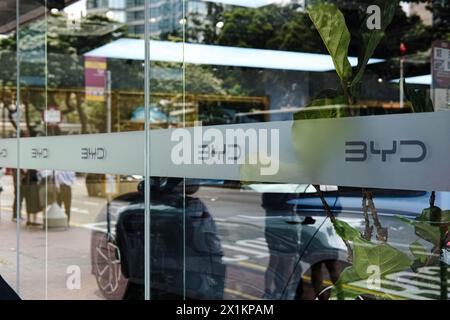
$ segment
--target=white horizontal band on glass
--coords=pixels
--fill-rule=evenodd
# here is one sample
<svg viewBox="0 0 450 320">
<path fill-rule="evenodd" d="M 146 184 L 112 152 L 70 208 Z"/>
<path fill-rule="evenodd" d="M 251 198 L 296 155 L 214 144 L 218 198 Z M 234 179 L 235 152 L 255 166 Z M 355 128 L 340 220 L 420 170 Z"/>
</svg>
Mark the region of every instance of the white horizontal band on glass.
<svg viewBox="0 0 450 320">
<path fill-rule="evenodd" d="M 450 191 L 450 138 L 450 112 L 362 117 L 351 118 L 257 123 L 181 129 L 169 129 L 151 130 L 151 176 L 158 176 L 291 183 L 312 183 L 330 185 L 420 190 Z M 144 170 L 144 132 L 22 138 L 20 146 L 21 164 L 22 168 L 67 170 L 90 173 L 104 173 L 128 175 L 142 175 Z M 1 139 L 0 144 L 0 167 L 16 167 L 16 139 Z M 250 137 L 239 142 L 227 140 L 227 134 Z M 245 153 L 240 162 L 235 157 L 237 148 Z M 185 163 L 177 164 L 186 153 L 178 152 L 184 147 L 187 154 Z M 253 150 L 248 150 L 249 141 L 256 138 Z M 185 136 L 184 145 L 178 139 Z M 251 164 L 251 159 L 256 160 L 256 164 Z M 223 159 L 224 152 L 228 162 Z M 262 157 L 266 153 L 271 157 Z M 213 164 L 206 163 L 215 160 Z"/>
</svg>

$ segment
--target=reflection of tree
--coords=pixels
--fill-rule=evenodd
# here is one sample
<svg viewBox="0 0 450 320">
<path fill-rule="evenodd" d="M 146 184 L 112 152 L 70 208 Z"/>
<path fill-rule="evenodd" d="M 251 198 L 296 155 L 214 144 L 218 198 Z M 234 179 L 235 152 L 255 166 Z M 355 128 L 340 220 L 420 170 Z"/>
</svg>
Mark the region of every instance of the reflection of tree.
<svg viewBox="0 0 450 320">
<path fill-rule="evenodd" d="M 307 12 L 298 9 L 298 5 L 271 5 L 253 9 L 238 7 L 229 7 L 215 3 L 207 4 L 208 14 L 204 17 L 199 17 L 198 13 L 187 12 L 186 39 L 191 42 L 254 48 L 323 53 L 327 52 L 321 41 L 320 37 L 308 16 Z M 401 8 L 397 7 L 395 11 L 393 21 L 386 30 L 386 36 L 382 39 L 373 53 L 373 57 L 390 59 L 397 56 L 400 42 L 407 44 L 410 54 L 424 52 L 425 56 L 429 56 L 429 49 L 433 40 L 438 39 L 449 38 L 448 31 L 437 25 L 429 26 L 423 24 L 419 17 L 415 15 L 408 17 Z M 372 0 L 340 0 L 336 2 L 344 15 L 351 37 L 348 53 L 352 56 L 359 56 L 360 51 L 361 37 L 360 28 L 366 14 L 367 7 L 377 3 Z M 247 70 L 235 70 L 231 71 L 219 69 L 217 75 L 223 79 L 225 88 L 246 94 L 260 94 L 261 83 L 271 80 L 274 74 L 256 74 Z M 177 30 L 171 35 L 182 39 L 182 30 Z M 412 0 L 407 2 L 416 3 L 421 2 L 426 4 L 427 0 Z M 219 29 L 215 25 L 220 21 L 224 22 L 223 28 Z"/>
<path fill-rule="evenodd" d="M 358 63 L 356 70 L 352 68 L 348 60 L 349 49 L 352 38 L 344 14 L 336 5 L 320 1 L 309 7 L 308 12 L 311 20 L 318 32 L 333 61 L 340 83 L 337 88 L 324 90 L 318 97 L 310 102 L 306 107 L 326 107 L 330 105 L 342 105 L 350 107 L 358 103 L 360 97 L 361 85 L 368 62 L 385 36 L 388 28 L 397 10 L 399 1 L 381 0 L 376 2 L 381 9 L 381 29 L 371 30 L 367 28 L 367 15 L 362 18 L 358 35 L 359 42 Z M 352 282 L 368 279 L 370 275 L 370 270 L 375 270 L 380 278 L 388 274 L 405 269 L 409 266 L 409 258 L 400 251 L 385 243 L 387 239 L 387 229 L 382 228 L 373 199 L 372 190 L 362 189 L 362 207 L 364 215 L 365 229 L 363 234 L 343 221 L 336 219 L 328 204 L 324 195 L 319 186 L 315 185 L 318 195 L 322 202 L 325 212 L 332 223 L 336 232 L 345 243 L 352 266 L 345 269 L 336 283 L 334 290 L 338 298 L 353 297 L 354 293 L 348 291 L 345 286 Z M 377 233 L 377 239 L 381 243 L 374 243 L 370 242 L 372 234 L 368 213 L 370 209 Z M 300 136 L 302 132 L 301 120 L 293 124 L 293 136 Z M 296 121 L 305 119 L 305 113 L 299 111 L 295 116 Z M 344 110 L 342 115 L 351 116 Z M 297 151 L 305 146 L 296 146 Z"/>
<path fill-rule="evenodd" d="M 29 135 L 35 135 L 39 125 L 42 112 L 48 107 L 58 107 L 65 116 L 77 113 L 82 132 L 87 132 L 87 115 L 84 106 L 84 93 L 79 89 L 84 87 L 84 53 L 107 43 L 124 34 L 126 30 L 122 27 L 104 17 L 94 16 L 83 18 L 77 30 L 73 30 L 68 27 L 65 15 L 51 15 L 45 20 L 36 21 L 21 27 L 19 31 L 20 44 L 18 49 L 21 57 L 20 65 L 21 91 L 21 103 L 24 107 L 25 121 Z M 16 33 L 0 41 L 0 62 L 1 100 L 8 111 L 11 124 L 16 127 L 13 117 L 16 107 L 12 104 L 15 100 L 16 54 Z M 29 83 L 29 79 L 38 79 L 39 85 Z"/>
</svg>

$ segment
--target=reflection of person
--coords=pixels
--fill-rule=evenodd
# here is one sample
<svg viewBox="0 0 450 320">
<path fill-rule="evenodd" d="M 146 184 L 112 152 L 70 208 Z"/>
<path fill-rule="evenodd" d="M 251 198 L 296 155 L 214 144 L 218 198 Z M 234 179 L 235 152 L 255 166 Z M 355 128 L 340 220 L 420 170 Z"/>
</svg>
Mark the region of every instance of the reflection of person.
<svg viewBox="0 0 450 320">
<path fill-rule="evenodd" d="M 290 274 L 293 270 L 295 264 L 295 260 L 298 253 L 298 238 L 296 228 L 288 228 L 288 225 L 280 225 L 276 223 L 278 219 L 271 219 L 271 218 L 283 216 L 290 217 L 292 214 L 293 206 L 287 203 L 292 198 L 293 194 L 279 193 L 264 193 L 262 196 L 262 205 L 266 212 L 265 236 L 269 249 L 270 256 L 268 266 L 265 275 L 265 293 L 264 297 L 277 299 L 281 297 L 282 291 Z"/>
<path fill-rule="evenodd" d="M 19 175 L 20 173 L 19 180 L 20 178 L 19 185 L 19 189 L 17 186 L 17 180 L 18 170 L 16 169 L 12 169 L 13 175 L 14 196 L 13 205 L 13 212 L 12 221 L 15 221 L 17 218 L 17 212 L 19 212 L 19 219 L 22 219 L 21 213 L 22 203 L 24 199 L 23 184 L 25 179 L 25 175 L 26 171 L 22 169 L 21 169 Z M 20 193 L 19 208 L 19 210 L 17 210 L 17 197 L 18 193 Z"/>
<path fill-rule="evenodd" d="M 72 195 L 72 186 L 75 180 L 75 173 L 71 171 L 55 171 L 55 184 L 58 190 L 57 199 L 58 205 L 62 207 L 63 202 L 64 203 L 64 207 L 67 218 L 67 222 L 70 223 L 70 215 Z"/>
<path fill-rule="evenodd" d="M 22 188 L 23 192 L 23 196 L 25 199 L 27 215 L 27 225 L 37 225 L 36 218 L 37 213 L 42 210 L 41 202 L 39 196 L 39 185 L 38 174 L 36 170 L 27 170 L 23 184 Z"/>
<path fill-rule="evenodd" d="M 71 188 L 74 183 L 75 179 L 75 173 L 71 171 L 54 171 L 54 180 L 49 182 L 48 187 L 51 188 L 56 188 L 56 199 L 53 199 L 52 195 L 48 194 L 49 199 L 52 199 L 49 202 L 56 200 L 59 206 L 64 205 L 65 212 L 67 216 L 68 224 L 70 221 L 70 214 L 71 208 L 72 192 Z M 52 170 L 43 170 L 39 172 L 39 178 L 42 182 L 47 177 L 52 175 Z M 54 182 L 54 186 L 52 186 L 52 182 Z"/>
</svg>

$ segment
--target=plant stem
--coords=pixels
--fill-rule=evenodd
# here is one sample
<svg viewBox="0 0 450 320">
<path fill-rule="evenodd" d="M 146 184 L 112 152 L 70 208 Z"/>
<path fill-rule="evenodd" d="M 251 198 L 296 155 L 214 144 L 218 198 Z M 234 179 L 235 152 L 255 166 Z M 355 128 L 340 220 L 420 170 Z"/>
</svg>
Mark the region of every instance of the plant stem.
<svg viewBox="0 0 450 320">
<path fill-rule="evenodd" d="M 378 216 L 376 207 L 375 206 L 373 199 L 373 193 L 370 191 L 365 190 L 367 191 L 365 191 L 368 203 L 372 216 L 376 230 L 377 234 L 377 240 L 381 241 L 386 242 L 388 237 L 388 233 L 387 228 L 383 228 Z"/>
<path fill-rule="evenodd" d="M 435 191 L 432 191 L 430 197 L 429 201 L 430 207 L 435 207 Z"/>
<path fill-rule="evenodd" d="M 364 232 L 363 237 L 365 240 L 370 241 L 372 237 L 373 228 L 374 227 L 370 226 L 369 214 L 368 216 L 367 196 L 366 189 L 363 189 L 363 193 L 362 206 L 364 217 L 365 224 L 365 228 Z"/>
</svg>

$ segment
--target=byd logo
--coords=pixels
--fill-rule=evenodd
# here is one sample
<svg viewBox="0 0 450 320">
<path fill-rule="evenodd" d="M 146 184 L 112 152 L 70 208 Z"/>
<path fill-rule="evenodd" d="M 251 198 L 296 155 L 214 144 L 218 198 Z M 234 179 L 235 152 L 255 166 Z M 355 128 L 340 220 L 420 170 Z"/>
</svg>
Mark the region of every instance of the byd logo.
<svg viewBox="0 0 450 320">
<path fill-rule="evenodd" d="M 345 152 L 346 155 L 345 162 L 363 162 L 367 161 L 370 155 L 379 156 L 382 162 L 386 162 L 389 156 L 396 156 L 400 157 L 400 162 L 405 163 L 416 163 L 421 162 L 427 157 L 427 147 L 422 141 L 416 140 L 404 140 L 396 141 L 394 140 L 389 148 L 384 149 L 376 147 L 375 141 L 371 141 L 368 143 L 364 141 L 346 141 L 345 144 L 346 147 Z"/>
</svg>

